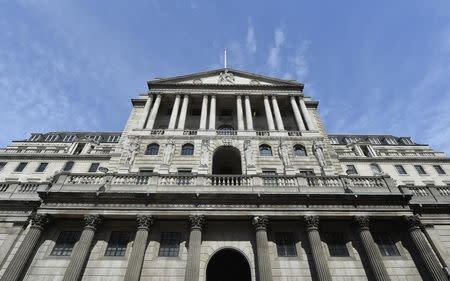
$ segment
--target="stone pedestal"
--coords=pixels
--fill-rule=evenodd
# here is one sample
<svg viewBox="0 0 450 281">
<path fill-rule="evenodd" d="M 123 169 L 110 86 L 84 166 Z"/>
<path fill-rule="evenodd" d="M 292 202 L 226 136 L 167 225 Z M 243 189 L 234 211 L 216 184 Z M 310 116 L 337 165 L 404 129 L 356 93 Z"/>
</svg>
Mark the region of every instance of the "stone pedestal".
<svg viewBox="0 0 450 281">
<path fill-rule="evenodd" d="M 446 274 L 441 266 L 434 253 L 423 234 L 420 228 L 421 223 L 418 215 L 406 217 L 407 222 L 410 228 L 408 229 L 411 240 L 416 248 L 431 278 L 430 280 L 437 281 L 448 281 Z"/>
<path fill-rule="evenodd" d="M 320 234 L 318 229 L 319 223 L 319 216 L 306 216 L 305 218 L 307 235 L 313 259 L 314 269 L 317 276 L 317 280 L 322 281 L 331 281 L 332 279 L 327 260 L 326 260 L 322 245 L 322 240 L 321 242 Z"/>
<path fill-rule="evenodd" d="M 89 252 L 97 227 L 101 221 L 101 217 L 98 215 L 84 215 L 84 228 L 82 232 L 79 240 L 74 248 L 70 262 L 67 268 L 64 276 L 62 281 L 78 281 L 81 277 L 84 270 L 85 265 L 89 256 Z"/>
<path fill-rule="evenodd" d="M 146 249 L 150 226 L 153 224 L 153 220 L 152 216 L 137 216 L 137 230 L 133 245 L 132 251 L 129 259 L 125 276 L 123 281 L 139 281 L 141 273 Z"/>
<path fill-rule="evenodd" d="M 266 216 L 257 216 L 253 218 L 253 224 L 255 228 L 256 233 L 257 263 L 257 268 L 259 276 L 259 281 L 272 281 L 273 279 L 272 275 L 272 271 L 269 253 L 268 246 L 267 229 L 269 221 Z"/>
<path fill-rule="evenodd" d="M 369 266 L 373 274 L 374 280 L 381 281 L 389 281 L 391 280 L 384 265 L 381 254 L 378 247 L 374 241 L 369 228 L 369 218 L 365 216 L 359 216 L 354 218 L 357 225 L 359 237 L 368 261 L 369 262 Z"/>
<path fill-rule="evenodd" d="M 204 226 L 205 222 L 205 217 L 201 215 L 189 216 L 190 230 L 189 243 L 187 263 L 186 264 L 185 281 L 199 281 L 200 261 L 200 253 L 202 237 L 202 230 Z"/>
<path fill-rule="evenodd" d="M 39 214 L 35 214 L 30 217 L 30 228 L 22 243 L 6 269 L 0 281 L 16 281 L 20 280 L 24 270 L 41 236 L 44 229 L 48 222 L 48 216 Z"/>
</svg>

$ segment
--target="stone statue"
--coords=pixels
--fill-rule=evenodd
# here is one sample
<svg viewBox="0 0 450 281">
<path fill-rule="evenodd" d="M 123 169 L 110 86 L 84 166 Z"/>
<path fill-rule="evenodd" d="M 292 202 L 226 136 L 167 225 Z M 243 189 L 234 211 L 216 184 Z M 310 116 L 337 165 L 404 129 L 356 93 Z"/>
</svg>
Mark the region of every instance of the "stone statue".
<svg viewBox="0 0 450 281">
<path fill-rule="evenodd" d="M 127 164 L 128 164 L 130 168 L 134 163 L 136 156 L 140 148 L 140 139 L 138 138 L 132 138 L 134 139 L 130 139 L 129 144 L 127 147 L 128 151 L 127 150 L 128 155 L 127 160 Z"/>
<path fill-rule="evenodd" d="M 234 83 L 235 81 L 234 75 L 226 69 L 225 72 L 221 72 L 219 75 L 219 79 L 218 83 L 220 84 L 227 83 Z"/>
<path fill-rule="evenodd" d="M 209 139 L 204 139 L 202 140 L 201 153 L 201 157 L 200 166 L 203 167 L 208 167 L 209 157 L 210 146 L 210 142 Z"/>
<path fill-rule="evenodd" d="M 290 157 L 289 159 L 288 149 L 286 144 L 283 144 L 280 140 L 278 148 L 278 154 L 283 163 L 284 167 L 291 166 Z"/>
<path fill-rule="evenodd" d="M 171 161 L 172 157 L 174 153 L 175 146 L 175 142 L 174 139 L 169 139 L 168 142 L 165 147 L 163 157 L 163 164 L 169 165 Z"/>
<path fill-rule="evenodd" d="M 313 141 L 313 147 L 312 145 L 314 155 L 315 155 L 318 160 L 319 164 L 321 167 L 322 168 L 326 166 L 327 165 L 325 159 L 322 145 L 317 142 L 318 141 Z"/>
<path fill-rule="evenodd" d="M 244 154 L 247 167 L 254 167 L 255 165 L 253 157 L 253 152 L 251 146 L 251 141 L 249 140 L 245 140 L 244 143 Z"/>
</svg>

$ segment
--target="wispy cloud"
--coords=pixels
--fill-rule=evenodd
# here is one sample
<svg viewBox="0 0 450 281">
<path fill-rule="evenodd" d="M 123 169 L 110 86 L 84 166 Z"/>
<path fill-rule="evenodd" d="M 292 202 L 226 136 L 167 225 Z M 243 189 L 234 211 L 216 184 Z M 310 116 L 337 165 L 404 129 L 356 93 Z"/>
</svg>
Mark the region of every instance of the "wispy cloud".
<svg viewBox="0 0 450 281">
<path fill-rule="evenodd" d="M 268 58 L 268 62 L 269 66 L 273 71 L 277 71 L 279 69 L 280 63 L 280 55 L 281 49 L 285 41 L 285 35 L 284 31 L 281 27 L 277 27 L 274 32 L 274 46 L 270 49 Z"/>
<path fill-rule="evenodd" d="M 246 41 L 246 45 L 248 52 L 252 53 L 251 54 L 255 53 L 257 48 L 255 36 L 254 26 L 253 26 L 251 18 L 249 18 L 248 21 L 247 32 Z"/>
</svg>

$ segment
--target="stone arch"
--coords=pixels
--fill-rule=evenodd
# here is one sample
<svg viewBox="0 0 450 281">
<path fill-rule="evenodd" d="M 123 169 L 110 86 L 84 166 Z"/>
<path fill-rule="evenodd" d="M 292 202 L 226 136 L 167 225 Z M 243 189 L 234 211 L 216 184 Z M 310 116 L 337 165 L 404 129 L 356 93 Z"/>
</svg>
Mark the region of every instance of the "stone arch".
<svg viewBox="0 0 450 281">
<path fill-rule="evenodd" d="M 214 150 L 212 158 L 212 174 L 229 174 L 240 175 L 243 173 L 242 164 L 242 160 L 241 151 L 237 148 L 233 146 L 223 145 L 224 146 L 219 146 Z"/>
<path fill-rule="evenodd" d="M 205 281 L 225 281 L 229 280 L 242 281 L 249 281 L 253 280 L 252 275 L 251 263 L 244 252 L 239 249 L 232 247 L 223 247 L 214 251 L 207 260 L 206 267 Z"/>
</svg>

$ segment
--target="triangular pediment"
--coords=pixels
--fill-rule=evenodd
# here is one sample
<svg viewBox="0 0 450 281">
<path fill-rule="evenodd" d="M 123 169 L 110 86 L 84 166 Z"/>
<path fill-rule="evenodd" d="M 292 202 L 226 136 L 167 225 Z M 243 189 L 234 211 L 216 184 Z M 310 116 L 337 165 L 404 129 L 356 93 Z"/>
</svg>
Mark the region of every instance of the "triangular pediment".
<svg viewBox="0 0 450 281">
<path fill-rule="evenodd" d="M 253 86 L 292 86 L 303 87 L 303 84 L 290 80 L 285 80 L 256 74 L 227 68 L 220 68 L 222 69 L 213 70 L 168 78 L 160 79 L 156 79 L 148 82 L 149 85 L 165 85 L 163 84 L 172 85 L 177 84 L 181 86 L 184 85 L 237 85 L 242 86 L 246 85 Z"/>
</svg>

